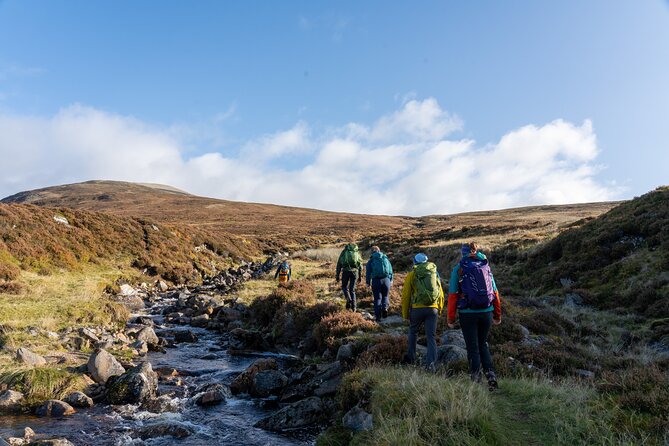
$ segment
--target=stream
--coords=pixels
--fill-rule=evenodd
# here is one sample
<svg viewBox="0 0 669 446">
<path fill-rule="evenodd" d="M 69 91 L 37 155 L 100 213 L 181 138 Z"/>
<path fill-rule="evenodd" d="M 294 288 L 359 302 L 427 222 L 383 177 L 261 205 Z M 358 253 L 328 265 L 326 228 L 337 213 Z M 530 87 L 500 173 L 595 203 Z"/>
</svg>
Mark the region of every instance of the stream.
<svg viewBox="0 0 669 446">
<path fill-rule="evenodd" d="M 162 380 L 159 385 L 159 395 L 174 393 L 178 395 L 171 399 L 172 410 L 161 413 L 154 413 L 142 410 L 135 406 L 114 406 L 99 404 L 90 409 L 79 409 L 76 414 L 61 419 L 43 418 L 28 415 L 0 417 L 0 437 L 23 437 L 23 429 L 28 425 L 42 438 L 67 438 L 77 446 L 176 445 L 220 445 L 271 446 L 294 445 L 301 446 L 314 445 L 315 433 L 301 432 L 292 437 L 284 436 L 253 427 L 254 423 L 274 412 L 262 407 L 261 400 L 243 396 L 231 396 L 222 404 L 211 407 L 201 407 L 188 402 L 195 389 L 205 384 L 214 383 L 229 384 L 236 375 L 247 368 L 257 357 L 231 356 L 221 344 L 221 335 L 201 328 L 185 327 L 165 323 L 159 314 L 165 301 L 149 310 L 155 323 L 154 329 L 159 336 L 168 331 L 189 330 L 198 336 L 197 343 L 180 343 L 177 347 L 167 348 L 166 353 L 151 352 L 146 356 L 155 370 L 164 367 L 178 370 L 184 385 L 177 387 Z M 148 426 L 165 423 L 177 427 L 188 429 L 192 433 L 184 438 L 165 436 L 145 439 L 133 438 L 132 434 Z M 260 353 L 259 356 L 277 356 L 271 353 Z"/>
</svg>

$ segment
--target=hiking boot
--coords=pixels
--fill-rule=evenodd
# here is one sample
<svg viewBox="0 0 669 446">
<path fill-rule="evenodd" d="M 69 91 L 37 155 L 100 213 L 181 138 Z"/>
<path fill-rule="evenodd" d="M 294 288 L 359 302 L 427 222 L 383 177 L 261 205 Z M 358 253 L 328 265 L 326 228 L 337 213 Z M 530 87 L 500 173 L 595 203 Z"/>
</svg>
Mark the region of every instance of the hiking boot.
<svg viewBox="0 0 669 446">
<path fill-rule="evenodd" d="M 471 374 L 471 380 L 475 383 L 480 384 L 482 381 L 482 375 L 480 371 L 472 373 Z"/>
<path fill-rule="evenodd" d="M 381 317 L 384 319 L 388 317 L 388 310 L 387 308 L 383 308 L 382 311 Z"/>
<path fill-rule="evenodd" d="M 486 372 L 486 376 L 488 381 L 488 388 L 491 392 L 497 389 L 498 388 L 498 384 L 495 373 L 492 371 Z"/>
<path fill-rule="evenodd" d="M 351 307 L 351 305 L 350 301 L 347 300 L 346 303 L 346 310 L 349 310 Z"/>
</svg>

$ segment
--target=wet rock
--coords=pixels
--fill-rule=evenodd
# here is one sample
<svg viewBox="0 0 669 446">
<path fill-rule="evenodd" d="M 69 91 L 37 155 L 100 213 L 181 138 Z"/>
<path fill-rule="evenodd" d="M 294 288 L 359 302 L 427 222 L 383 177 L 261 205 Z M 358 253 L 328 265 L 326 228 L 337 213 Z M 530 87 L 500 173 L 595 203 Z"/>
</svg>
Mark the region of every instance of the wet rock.
<svg viewBox="0 0 669 446">
<path fill-rule="evenodd" d="M 76 446 L 71 442 L 64 438 L 57 438 L 55 439 L 42 439 L 30 442 L 25 446 Z"/>
<path fill-rule="evenodd" d="M 184 438 L 190 436 L 192 433 L 191 429 L 183 425 L 174 423 L 158 423 L 145 426 L 136 431 L 136 436 L 143 440 L 151 439 L 152 438 L 165 437 Z"/>
<path fill-rule="evenodd" d="M 288 384 L 288 378 L 283 373 L 277 370 L 265 370 L 263 371 L 259 371 L 253 378 L 252 385 L 250 393 L 254 396 L 265 397 L 279 394 L 283 388 Z"/>
<path fill-rule="evenodd" d="M 208 324 L 210 319 L 208 315 L 206 314 L 202 314 L 191 319 L 190 324 L 191 325 L 196 327 L 200 327 L 202 328 L 207 327 Z"/>
<path fill-rule="evenodd" d="M 41 405 L 35 412 L 37 416 L 44 417 L 61 417 L 71 415 L 77 412 L 75 410 L 71 405 L 63 401 L 57 400 L 48 400 Z"/>
<path fill-rule="evenodd" d="M 180 404 L 178 399 L 171 397 L 167 395 L 161 395 L 161 396 L 154 398 L 149 399 L 142 404 L 143 409 L 153 413 L 160 413 L 171 412 L 175 413 L 180 411 Z"/>
<path fill-rule="evenodd" d="M 259 421 L 255 426 L 267 430 L 278 432 L 286 431 L 287 430 L 306 427 L 324 420 L 326 413 L 324 405 L 321 399 L 317 397 L 309 397 L 286 406 L 274 414 Z"/>
<path fill-rule="evenodd" d="M 110 404 L 133 404 L 140 403 L 156 396 L 158 381 L 158 375 L 153 371 L 150 362 L 144 362 L 121 375 L 110 378 L 107 384 L 106 397 Z"/>
<path fill-rule="evenodd" d="M 466 350 L 466 346 L 463 334 L 461 330 L 455 330 L 451 329 L 445 331 L 441 338 L 442 345 L 453 345 L 461 348 Z"/>
<path fill-rule="evenodd" d="M 206 386 L 198 393 L 194 396 L 193 401 L 196 404 L 200 406 L 210 406 L 219 404 L 225 402 L 226 398 L 229 394 L 229 390 L 221 384 L 214 384 Z"/>
<path fill-rule="evenodd" d="M 252 364 L 243 372 L 235 378 L 235 380 L 231 383 L 230 388 L 233 394 L 245 393 L 249 393 L 253 383 L 253 379 L 258 372 L 268 370 L 278 370 L 278 365 L 275 359 L 271 358 L 262 358 L 257 360 Z"/>
<path fill-rule="evenodd" d="M 449 345 L 451 344 L 439 346 L 437 350 L 437 354 L 436 365 L 446 365 L 452 362 L 463 360 L 467 359 L 467 350 L 456 345 Z"/>
<path fill-rule="evenodd" d="M 38 366 L 45 365 L 47 362 L 45 358 L 25 348 L 19 348 L 16 353 L 16 358 L 18 361 L 31 366 Z"/>
<path fill-rule="evenodd" d="M 150 345 L 151 344 L 158 345 L 160 341 L 153 328 L 151 327 L 144 327 L 137 333 L 136 338 L 137 340 L 145 342 Z"/>
<path fill-rule="evenodd" d="M 147 316 L 137 316 L 133 321 L 133 323 L 148 326 L 154 326 L 154 322 L 152 318 Z"/>
<path fill-rule="evenodd" d="M 5 390 L 0 396 L 0 414 L 18 413 L 21 409 L 21 403 L 24 399 L 24 395 L 19 392 L 11 390 Z"/>
<path fill-rule="evenodd" d="M 177 343 L 194 343 L 198 341 L 198 339 L 196 335 L 191 331 L 189 330 L 185 330 L 187 331 L 177 331 L 174 336 L 174 342 Z"/>
<path fill-rule="evenodd" d="M 371 414 L 365 411 L 358 406 L 355 406 L 344 415 L 342 419 L 342 425 L 347 428 L 355 432 L 370 431 L 373 429 L 373 418 Z"/>
<path fill-rule="evenodd" d="M 354 353 L 353 349 L 353 345 L 354 344 L 350 343 L 348 344 L 344 344 L 340 346 L 337 352 L 336 359 L 338 361 L 346 360 L 352 358 Z"/>
<path fill-rule="evenodd" d="M 88 396 L 82 392 L 76 392 L 69 394 L 63 401 L 76 408 L 88 408 L 93 407 L 94 403 L 93 399 Z"/>
<path fill-rule="evenodd" d="M 229 344 L 231 349 L 242 350 L 262 350 L 262 336 L 258 331 L 252 330 L 246 330 L 242 328 L 236 328 L 230 331 L 230 339 Z"/>
<path fill-rule="evenodd" d="M 99 384 L 105 384 L 111 376 L 120 375 L 126 371 L 116 359 L 115 357 L 103 349 L 99 349 L 89 358 L 88 365 L 88 370 L 92 378 Z"/>
</svg>

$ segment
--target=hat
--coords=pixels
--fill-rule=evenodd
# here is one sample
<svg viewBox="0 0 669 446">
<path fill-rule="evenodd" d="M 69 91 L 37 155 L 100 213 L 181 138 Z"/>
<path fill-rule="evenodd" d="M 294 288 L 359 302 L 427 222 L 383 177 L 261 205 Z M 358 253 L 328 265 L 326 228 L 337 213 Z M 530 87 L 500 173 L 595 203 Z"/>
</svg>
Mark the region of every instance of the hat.
<svg viewBox="0 0 669 446">
<path fill-rule="evenodd" d="M 425 254 L 421 253 L 419 253 L 415 255 L 414 260 L 413 259 L 414 264 L 419 264 L 427 262 L 428 258 Z"/>
<path fill-rule="evenodd" d="M 462 245 L 461 249 L 461 253 L 463 257 L 466 257 L 470 255 L 471 251 L 470 245 L 466 243 Z"/>
</svg>

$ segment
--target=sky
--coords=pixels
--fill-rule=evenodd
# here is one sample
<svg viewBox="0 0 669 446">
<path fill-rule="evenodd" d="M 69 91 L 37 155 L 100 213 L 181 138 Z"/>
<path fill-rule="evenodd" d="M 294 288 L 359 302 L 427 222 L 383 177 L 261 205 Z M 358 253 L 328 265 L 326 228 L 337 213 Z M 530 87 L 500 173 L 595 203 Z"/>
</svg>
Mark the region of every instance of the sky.
<svg viewBox="0 0 669 446">
<path fill-rule="evenodd" d="M 98 179 L 165 183 L 198 195 L 235 200 L 272 203 L 346 212 L 403 215 L 426 215 L 533 205 L 628 199 L 669 183 L 669 4 L 666 0 L 460 1 L 389 2 L 385 1 L 195 1 L 58 1 L 0 0 L 0 197 L 35 188 Z"/>
</svg>

